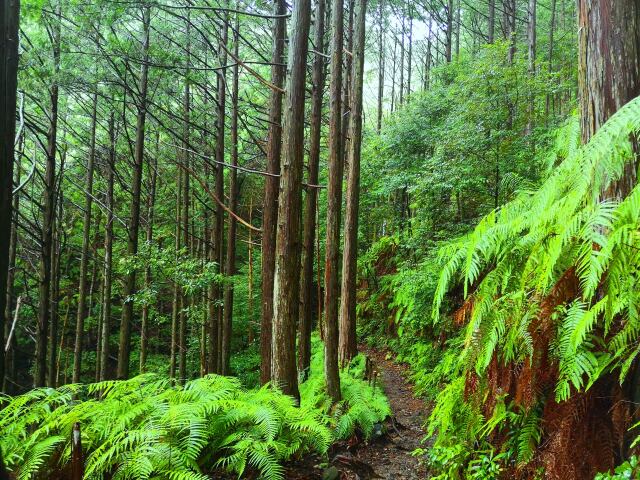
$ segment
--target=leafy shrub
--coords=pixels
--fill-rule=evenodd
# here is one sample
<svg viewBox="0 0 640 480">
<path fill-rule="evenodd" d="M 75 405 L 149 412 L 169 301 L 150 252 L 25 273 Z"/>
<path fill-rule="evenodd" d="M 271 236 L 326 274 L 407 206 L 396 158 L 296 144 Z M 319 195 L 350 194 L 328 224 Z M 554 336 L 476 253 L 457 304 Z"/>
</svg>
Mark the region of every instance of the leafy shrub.
<svg viewBox="0 0 640 480">
<path fill-rule="evenodd" d="M 70 461 L 70 442 L 73 424 L 79 421 L 82 427 L 82 441 L 86 454 L 86 478 L 99 479 L 112 475 L 114 479 L 170 478 L 175 479 L 206 479 L 209 471 L 218 467 L 241 476 L 249 467 L 258 470 L 264 479 L 283 479 L 282 462 L 309 451 L 324 454 L 335 439 L 350 436 L 358 427 L 368 436 L 375 423 L 382 421 L 390 412 L 386 399 L 379 388 L 375 389 L 362 380 L 363 358 L 357 358 L 350 369 L 342 373 L 344 400 L 332 408 L 323 388 L 321 348 L 316 339 L 311 378 L 302 386 L 302 405 L 298 407 L 293 399 L 267 386 L 247 391 L 236 378 L 211 375 L 189 382 L 184 386 L 174 386 L 169 379 L 155 374 L 145 374 L 126 381 L 110 381 L 87 385 L 68 385 L 55 389 L 48 388 L 36 389 L 17 397 L 0 396 L 0 429 L 3 433 L 0 443 L 7 465 L 21 479 L 30 479 L 39 472 L 62 470 Z"/>
</svg>

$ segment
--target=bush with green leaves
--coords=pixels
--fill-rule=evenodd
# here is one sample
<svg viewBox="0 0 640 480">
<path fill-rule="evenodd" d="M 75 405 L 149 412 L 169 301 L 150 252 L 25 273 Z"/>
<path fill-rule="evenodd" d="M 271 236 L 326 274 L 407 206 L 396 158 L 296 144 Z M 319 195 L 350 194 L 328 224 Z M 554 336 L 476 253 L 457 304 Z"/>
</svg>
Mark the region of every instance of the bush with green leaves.
<svg viewBox="0 0 640 480">
<path fill-rule="evenodd" d="M 553 309 L 550 320 L 554 334 L 546 354 L 559 367 L 554 392 L 547 397 L 534 398 L 532 402 L 565 401 L 577 391 L 584 391 L 605 374 L 614 374 L 623 382 L 639 352 L 640 312 L 640 235 L 640 186 L 636 186 L 624 199 L 603 195 L 623 174 L 635 157 L 630 139 L 640 133 L 640 98 L 632 101 L 618 111 L 585 146 L 580 146 L 577 119 L 561 131 L 553 155 L 558 166 L 538 190 L 523 192 L 514 200 L 484 217 L 472 233 L 442 250 L 442 257 L 446 260 L 435 295 L 433 319 L 439 321 L 445 295 L 454 286 L 462 284 L 465 298 L 472 304 L 465 329 L 460 374 L 438 397 L 430 428 L 442 445 L 463 441 L 471 446 L 491 432 L 478 404 L 464 392 L 468 377 L 484 378 L 494 360 L 503 365 L 523 365 L 534 356 L 534 337 L 545 300 L 568 274 L 574 275 L 579 294 Z M 519 462 L 527 463 L 541 438 L 537 423 L 540 413 L 536 407 L 527 412 L 515 412 L 505 417 L 511 427 L 509 445 L 521 445 L 516 454 Z M 490 386 L 479 380 L 474 398 L 483 398 Z M 525 436 L 518 440 L 519 431 Z"/>
<path fill-rule="evenodd" d="M 324 455 L 334 440 L 348 437 L 358 428 L 368 436 L 376 424 L 390 414 L 389 405 L 380 388 L 375 388 L 362 379 L 364 359 L 357 357 L 350 368 L 341 374 L 344 400 L 333 407 L 323 388 L 321 348 L 317 340 L 310 379 L 302 385 L 302 403 L 298 408 L 293 399 L 267 386 L 247 391 L 236 378 L 211 375 L 176 386 L 167 378 L 153 374 L 145 374 L 126 381 L 110 381 L 86 385 L 67 385 L 56 389 L 48 388 L 36 389 L 17 397 L 0 396 L 0 429 L 3 433 L 0 444 L 7 466 L 21 479 L 29 479 L 41 472 L 61 471 L 70 462 L 72 429 L 75 422 L 81 423 L 82 441 L 86 456 L 86 478 L 142 479 L 157 478 L 205 480 L 209 471 L 222 469 L 240 476 L 248 469 L 257 470 L 264 479 L 282 479 L 284 474 L 283 462 L 310 451 Z"/>
<path fill-rule="evenodd" d="M 595 480 L 630 480 L 639 478 L 640 474 L 640 463 L 637 456 L 632 456 L 631 458 L 616 468 L 613 474 L 608 472 L 604 473 L 600 473 L 596 475 Z"/>
</svg>

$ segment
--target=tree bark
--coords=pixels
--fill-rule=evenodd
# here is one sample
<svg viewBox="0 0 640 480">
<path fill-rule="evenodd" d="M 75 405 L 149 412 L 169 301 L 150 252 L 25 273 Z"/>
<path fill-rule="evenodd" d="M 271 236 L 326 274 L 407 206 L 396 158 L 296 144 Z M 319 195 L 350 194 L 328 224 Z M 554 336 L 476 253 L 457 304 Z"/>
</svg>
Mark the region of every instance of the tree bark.
<svg viewBox="0 0 640 480">
<path fill-rule="evenodd" d="M 215 186 L 215 194 L 220 200 L 224 199 L 224 170 L 222 165 L 224 161 L 226 98 L 226 67 L 217 72 L 217 102 L 218 106 L 216 147 L 215 152 L 216 165 Z M 212 288 L 214 302 L 209 321 L 209 349 L 208 369 L 210 373 L 219 373 L 221 368 L 221 337 L 220 332 L 222 315 L 220 303 L 222 295 L 221 285 L 215 283 Z M 214 225 L 212 231 L 212 256 L 217 265 L 216 270 L 222 274 L 224 221 L 224 210 L 221 204 L 217 204 Z M 220 41 L 221 46 L 220 61 L 221 65 L 225 67 L 227 60 L 226 52 L 228 37 L 228 20 L 226 16 Z"/>
<path fill-rule="evenodd" d="M 265 178 L 265 188 L 263 210 L 262 241 L 262 268 L 261 272 L 262 286 L 261 330 L 260 335 L 261 368 L 260 379 L 263 384 L 271 380 L 272 346 L 272 327 L 274 312 L 274 292 L 275 252 L 278 206 L 278 194 L 279 182 L 277 177 L 270 176 Z M 282 143 L 282 127 L 281 123 L 283 94 L 279 91 L 272 89 L 270 95 L 269 119 L 267 153 L 267 172 L 274 175 L 280 174 L 280 162 Z M 286 0 L 274 0 L 274 14 L 278 16 L 273 22 L 273 44 L 271 74 L 271 83 L 281 89 L 285 82 L 286 70 L 283 66 L 286 38 L 286 20 L 283 15 L 287 12 Z"/>
<path fill-rule="evenodd" d="M 358 244 L 357 240 L 360 184 L 360 165 L 362 130 L 362 114 L 365 36 L 366 0 L 357 0 L 356 7 L 356 22 L 355 33 L 352 93 L 353 91 L 348 169 L 344 237 L 344 244 L 342 276 L 340 321 L 339 338 L 339 354 L 340 362 L 344 367 L 357 353 L 356 322 L 356 285 Z"/>
<path fill-rule="evenodd" d="M 377 122 L 376 124 L 378 133 L 380 133 L 382 125 L 383 106 L 384 96 L 385 65 L 384 50 L 385 52 L 383 24 L 384 0 L 379 0 L 378 8 L 379 20 L 378 45 L 379 45 L 378 60 L 378 99 Z"/>
<path fill-rule="evenodd" d="M 17 98 L 17 80 L 18 64 L 19 0 L 6 0 L 0 7 L 0 152 L 0 315 L 0 345 L 4 348 L 5 329 L 6 315 L 7 309 L 10 315 L 10 305 L 11 301 L 7 294 L 7 286 L 10 263 L 10 249 L 12 226 L 12 203 L 15 130 L 15 117 Z M 4 384 L 5 374 L 5 359 L 4 352 L 0 352 L 0 385 Z"/>
<path fill-rule="evenodd" d="M 150 25 L 151 21 L 150 6 L 143 6 L 143 18 L 142 61 L 137 100 L 137 117 L 132 192 L 131 215 L 128 226 L 127 245 L 127 254 L 132 257 L 136 256 L 138 249 L 138 243 L 140 219 L 140 209 L 141 185 L 143 173 L 145 140 L 145 128 L 147 108 L 147 94 L 148 82 Z M 129 366 L 131 343 L 131 328 L 134 312 L 134 304 L 132 297 L 136 292 L 136 270 L 132 269 L 126 276 L 124 284 L 123 295 L 125 300 L 122 308 L 117 375 L 119 379 L 126 379 L 129 375 Z"/>
<path fill-rule="evenodd" d="M 87 313 L 86 308 L 87 280 L 87 269 L 88 265 L 93 196 L 93 183 L 95 156 L 96 139 L 97 117 L 98 93 L 96 84 L 93 99 L 91 119 L 91 128 L 89 152 L 86 175 L 84 215 L 82 246 L 81 254 L 78 299 L 74 352 L 74 360 L 72 382 L 79 383 L 80 379 L 82 364 L 82 348 L 84 333 L 84 324 Z"/>
<path fill-rule="evenodd" d="M 330 96 L 329 142 L 327 204 L 325 271 L 325 324 L 324 336 L 325 344 L 325 377 L 328 393 L 334 402 L 339 401 L 341 396 L 338 363 L 338 312 L 340 237 L 343 164 L 340 153 L 342 112 L 340 91 L 342 82 L 343 22 L 343 0 L 333 0 L 332 17 L 333 36 L 332 42 Z"/>
<path fill-rule="evenodd" d="M 306 192 L 305 203 L 305 212 L 303 232 L 303 270 L 301 284 L 301 315 L 299 325 L 298 360 L 298 368 L 302 379 L 306 379 L 309 373 L 311 354 L 311 338 L 313 319 L 314 267 L 316 223 L 316 213 L 318 197 L 318 192 L 316 188 L 309 187 Z M 308 169 L 308 183 L 315 186 L 318 182 L 322 120 L 322 103 L 325 80 L 325 63 L 323 53 L 324 47 L 325 12 L 326 8 L 325 0 L 317 0 L 315 11 L 315 27 L 314 42 L 317 52 L 314 59 L 312 75 L 312 92 L 310 121 Z"/>
<path fill-rule="evenodd" d="M 49 125 L 47 136 L 46 161 L 44 181 L 43 204 L 44 210 L 41 237 L 41 252 L 39 266 L 38 282 L 39 286 L 38 319 L 36 337 L 36 359 L 34 383 L 35 388 L 45 386 L 47 367 L 47 346 L 49 326 L 51 311 L 50 297 L 51 283 L 51 251 L 53 239 L 53 226 L 55 215 L 55 179 L 57 144 L 58 107 L 59 91 L 57 74 L 60 68 L 60 38 L 61 8 L 59 2 L 56 8 L 56 18 L 52 42 L 55 78 L 49 89 L 50 102 Z"/>
<path fill-rule="evenodd" d="M 640 12 L 640 4 L 632 0 L 615 1 L 611 0 L 579 0 L 578 5 L 579 39 L 579 89 L 580 97 L 582 142 L 586 143 L 605 122 L 619 109 L 632 99 L 640 94 Z M 637 183 L 637 161 L 627 164 L 621 178 L 602 194 L 604 198 L 624 199 Z"/>
<path fill-rule="evenodd" d="M 114 232 L 113 233 L 114 210 L 115 206 L 114 195 L 115 162 L 116 158 L 115 119 L 112 112 L 109 122 L 109 149 L 107 171 L 107 188 L 106 192 L 107 202 L 107 213 L 105 230 L 103 275 L 104 279 L 103 294 L 102 329 L 100 372 L 100 382 L 109 379 L 109 366 L 111 323 L 112 267 L 112 256 Z"/>
<path fill-rule="evenodd" d="M 453 41 L 453 18 L 454 0 L 448 0 L 446 11 L 446 29 L 445 58 L 447 63 L 450 63 L 452 59 Z"/>
<path fill-rule="evenodd" d="M 487 38 L 489 44 L 493 44 L 495 40 L 495 0 L 489 0 L 488 21 L 488 33 Z"/>
<path fill-rule="evenodd" d="M 154 218 L 155 208 L 157 178 L 159 149 L 159 131 L 156 136 L 158 137 L 156 152 L 153 161 L 153 165 L 151 166 L 149 191 L 147 199 L 147 212 L 146 241 L 147 245 L 151 246 L 153 239 Z M 150 306 L 148 302 L 144 303 L 142 311 L 140 343 L 140 349 L 139 370 L 141 374 L 146 372 L 146 361 L 148 353 L 149 322 L 150 314 Z M 150 266 L 145 267 L 145 276 L 144 281 L 146 290 L 151 287 L 152 279 L 152 274 Z"/>
<path fill-rule="evenodd" d="M 272 339 L 272 354 L 271 381 L 285 393 L 299 399 L 299 395 L 296 362 L 296 326 L 299 310 L 299 303 L 301 250 L 300 237 L 301 231 L 300 224 L 302 201 L 302 184 L 304 153 L 304 126 L 306 70 L 311 11 L 310 0 L 298 0 L 294 5 L 291 28 L 288 61 L 289 78 L 287 83 L 283 121 L 282 164 L 278 202 L 278 220 L 276 236 L 276 262 L 274 280 L 274 309 Z"/>
<path fill-rule="evenodd" d="M 221 355 L 222 359 L 221 372 L 224 376 L 230 374 L 230 364 L 234 292 L 233 283 L 233 277 L 236 273 L 236 267 L 235 263 L 236 251 L 237 220 L 234 215 L 228 215 L 227 246 L 225 268 L 225 273 L 229 281 L 225 284 L 224 293 L 224 309 L 222 334 L 222 350 Z M 238 158 L 238 106 L 239 84 L 239 70 L 237 62 L 232 69 L 232 90 L 231 99 L 232 103 L 231 122 L 231 159 L 232 167 L 229 173 L 229 208 L 231 212 L 236 213 L 238 209 L 238 195 L 237 172 Z M 236 15 L 234 35 L 234 54 L 238 59 L 239 47 L 239 32 L 240 24 Z"/>
</svg>

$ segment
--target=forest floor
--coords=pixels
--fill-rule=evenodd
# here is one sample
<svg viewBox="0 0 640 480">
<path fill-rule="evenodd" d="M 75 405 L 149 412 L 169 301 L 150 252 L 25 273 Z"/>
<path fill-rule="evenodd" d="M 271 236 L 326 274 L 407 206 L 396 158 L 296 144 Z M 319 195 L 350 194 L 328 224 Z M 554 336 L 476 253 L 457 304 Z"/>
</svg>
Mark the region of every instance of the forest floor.
<svg viewBox="0 0 640 480">
<path fill-rule="evenodd" d="M 393 414 L 384 424 L 376 436 L 375 432 L 370 442 L 355 438 L 345 442 L 340 442 L 332 448 L 329 457 L 331 463 L 327 466 L 320 458 L 309 457 L 288 466 L 285 477 L 292 480 L 311 479 L 336 480 L 367 480 L 371 479 L 420 480 L 427 478 L 427 468 L 410 454 L 418 447 L 424 447 L 422 441 L 425 437 L 423 426 L 429 413 L 429 407 L 425 402 L 414 395 L 412 384 L 406 380 L 407 367 L 394 362 L 388 352 L 361 346 L 361 350 L 369 356 L 382 381 L 382 386 L 389 401 Z"/>
</svg>

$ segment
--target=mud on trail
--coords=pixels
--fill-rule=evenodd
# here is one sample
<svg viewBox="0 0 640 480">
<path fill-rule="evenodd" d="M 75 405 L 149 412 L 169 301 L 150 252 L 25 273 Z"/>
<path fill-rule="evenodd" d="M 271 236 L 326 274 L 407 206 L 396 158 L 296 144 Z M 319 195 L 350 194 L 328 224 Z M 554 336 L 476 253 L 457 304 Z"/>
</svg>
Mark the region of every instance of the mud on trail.
<svg viewBox="0 0 640 480">
<path fill-rule="evenodd" d="M 367 480 L 371 479 L 422 480 L 427 478 L 427 468 L 410 454 L 415 449 L 422 446 L 425 433 L 422 427 L 429 413 L 428 405 L 422 400 L 414 396 L 413 387 L 405 378 L 407 367 L 387 359 L 387 352 L 363 347 L 360 349 L 370 358 L 379 377 L 390 404 L 393 416 L 387 420 L 378 435 L 374 434 L 371 440 L 367 442 L 355 438 L 335 445 L 329 453 L 330 465 L 321 465 L 323 460 L 317 457 L 307 457 L 301 461 L 288 465 L 285 477 L 292 480 L 312 479 L 333 480 Z"/>
</svg>

